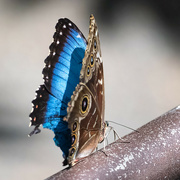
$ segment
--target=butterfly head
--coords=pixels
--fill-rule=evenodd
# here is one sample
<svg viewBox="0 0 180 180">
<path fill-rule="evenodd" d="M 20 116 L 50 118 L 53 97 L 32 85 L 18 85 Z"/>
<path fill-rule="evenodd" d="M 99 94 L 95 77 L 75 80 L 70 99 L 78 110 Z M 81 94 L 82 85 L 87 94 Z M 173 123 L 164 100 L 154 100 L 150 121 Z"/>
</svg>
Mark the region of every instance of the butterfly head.
<svg viewBox="0 0 180 180">
<path fill-rule="evenodd" d="M 105 121 L 105 126 L 108 127 L 109 126 L 109 122 L 107 121 Z"/>
</svg>

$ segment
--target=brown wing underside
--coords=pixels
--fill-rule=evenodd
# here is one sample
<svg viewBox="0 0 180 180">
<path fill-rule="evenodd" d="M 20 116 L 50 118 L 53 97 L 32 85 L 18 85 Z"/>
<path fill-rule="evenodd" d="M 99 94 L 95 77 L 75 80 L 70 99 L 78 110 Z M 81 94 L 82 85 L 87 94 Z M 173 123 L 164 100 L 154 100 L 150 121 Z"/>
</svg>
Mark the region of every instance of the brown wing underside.
<svg viewBox="0 0 180 180">
<path fill-rule="evenodd" d="M 98 29 L 93 16 L 91 16 L 90 19 L 89 34 L 88 39 L 88 43 L 83 61 L 82 68 L 80 74 L 80 83 L 78 84 L 69 104 L 67 111 L 68 114 L 66 120 L 67 120 L 72 133 L 72 145 L 69 151 L 69 156 L 68 158 L 69 164 L 73 164 L 80 158 L 87 156 L 93 152 L 97 146 L 98 142 L 100 142 L 104 136 L 103 132 L 104 124 L 104 89 L 103 66 L 101 56 L 100 45 Z"/>
</svg>

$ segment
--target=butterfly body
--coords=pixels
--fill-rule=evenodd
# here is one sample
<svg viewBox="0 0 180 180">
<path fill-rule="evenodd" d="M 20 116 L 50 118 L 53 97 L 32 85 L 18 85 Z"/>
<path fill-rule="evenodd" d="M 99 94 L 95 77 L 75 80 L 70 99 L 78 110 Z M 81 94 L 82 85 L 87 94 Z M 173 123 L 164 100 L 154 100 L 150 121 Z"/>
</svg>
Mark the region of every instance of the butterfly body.
<svg viewBox="0 0 180 180">
<path fill-rule="evenodd" d="M 59 146 L 63 152 L 65 158 L 64 165 L 69 164 L 74 165 L 78 159 L 85 157 L 92 153 L 96 148 L 98 143 L 102 141 L 104 136 L 104 132 L 106 125 L 104 122 L 104 90 L 103 67 L 101 56 L 99 35 L 96 23 L 94 17 L 90 16 L 90 22 L 88 42 L 78 28 L 69 19 L 60 19 L 56 27 L 56 31 L 54 35 L 54 41 L 50 47 L 50 54 L 45 61 L 45 68 L 43 69 L 44 81 L 44 85 L 41 85 L 37 91 L 37 96 L 33 103 L 33 110 L 30 115 L 31 119 L 31 123 L 35 126 L 35 130 L 31 134 L 38 132 L 38 127 L 42 124 L 44 128 L 52 129 L 55 135 L 54 140 L 57 146 Z"/>
</svg>

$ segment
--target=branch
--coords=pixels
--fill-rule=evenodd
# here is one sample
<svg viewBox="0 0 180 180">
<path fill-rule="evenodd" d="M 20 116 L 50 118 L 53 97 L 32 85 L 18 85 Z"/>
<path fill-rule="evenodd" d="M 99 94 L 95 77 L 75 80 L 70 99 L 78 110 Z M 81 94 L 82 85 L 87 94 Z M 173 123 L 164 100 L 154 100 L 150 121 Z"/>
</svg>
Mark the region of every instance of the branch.
<svg viewBox="0 0 180 180">
<path fill-rule="evenodd" d="M 57 180 L 100 179 L 100 180 L 109 179 L 113 180 L 116 179 L 126 179 L 130 180 L 139 179 L 137 180 L 146 179 L 150 180 L 159 179 L 171 179 L 175 180 L 180 178 L 180 106 L 179 106 L 173 109 L 152 121 L 138 129 L 139 133 L 137 132 L 133 132 L 123 137 L 123 141 L 127 141 L 131 143 L 123 143 L 120 139 L 111 144 L 107 146 L 105 150 L 102 149 L 83 159 L 77 164 L 71 168 L 67 168 L 46 179 L 49 180 Z"/>
</svg>

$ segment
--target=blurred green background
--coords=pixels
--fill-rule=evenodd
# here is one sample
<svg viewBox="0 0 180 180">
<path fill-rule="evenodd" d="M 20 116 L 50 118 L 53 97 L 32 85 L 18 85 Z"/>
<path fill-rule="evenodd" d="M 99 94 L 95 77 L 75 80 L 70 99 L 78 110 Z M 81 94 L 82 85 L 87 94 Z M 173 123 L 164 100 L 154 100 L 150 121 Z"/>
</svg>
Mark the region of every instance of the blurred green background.
<svg viewBox="0 0 180 180">
<path fill-rule="evenodd" d="M 62 153 L 54 144 L 53 140 L 54 135 L 50 130 L 43 130 L 41 133 L 30 138 L 27 136 L 32 129 L 28 127 L 29 123 L 29 114 L 31 110 L 31 102 L 35 96 L 35 91 L 43 82 L 41 73 L 44 66 L 44 59 L 47 57 L 55 28 L 58 19 L 62 17 L 66 17 L 73 21 L 87 38 L 88 33 L 89 17 L 91 13 L 95 16 L 98 26 L 100 35 L 102 55 L 104 63 L 105 87 L 106 104 L 105 111 L 105 119 L 115 121 L 135 129 L 143 125 L 178 105 L 180 101 L 180 27 L 180 1 L 175 1 L 153 0 L 144 2 L 139 0 L 135 1 L 121 0 L 117 1 L 113 0 L 94 0 L 88 1 L 78 0 L 74 1 L 64 0 L 55 1 L 41 0 L 0 0 L 0 178 L 4 180 L 15 179 L 29 180 L 44 179 L 62 169 Z M 121 137 L 131 131 L 119 126 L 113 125 Z"/>
</svg>

